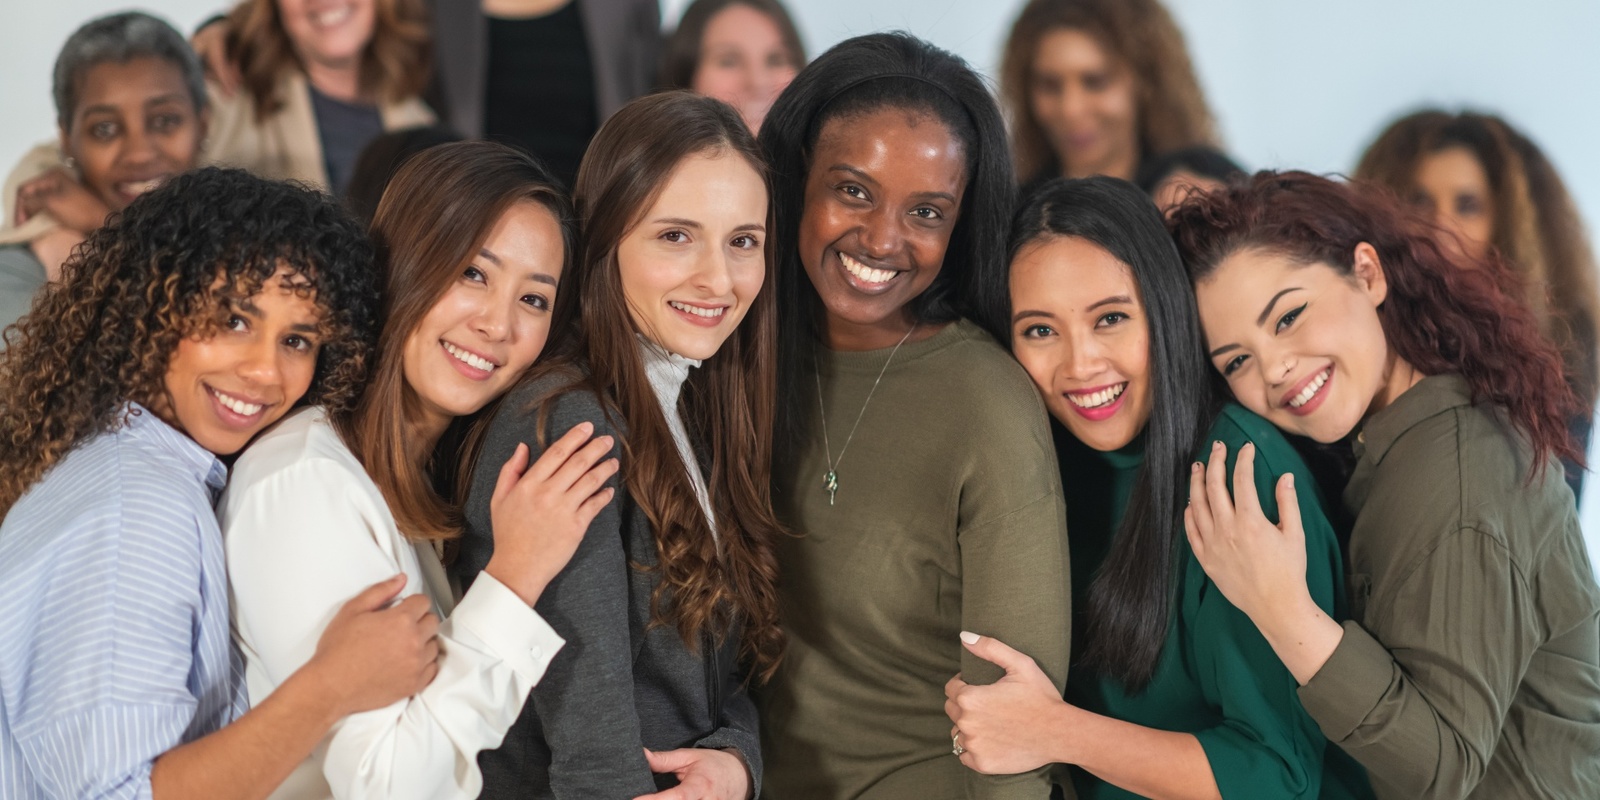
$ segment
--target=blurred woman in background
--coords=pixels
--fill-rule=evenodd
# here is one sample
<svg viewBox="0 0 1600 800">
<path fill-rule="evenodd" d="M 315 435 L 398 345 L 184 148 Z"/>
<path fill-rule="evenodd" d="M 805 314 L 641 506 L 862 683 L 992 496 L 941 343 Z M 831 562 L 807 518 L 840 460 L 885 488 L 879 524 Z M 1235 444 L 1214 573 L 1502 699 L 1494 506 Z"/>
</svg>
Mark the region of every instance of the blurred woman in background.
<svg viewBox="0 0 1600 800">
<path fill-rule="evenodd" d="M 773 102 L 806 63 L 803 45 L 790 15 L 779 0 L 697 0 L 686 9 L 676 31 L 666 40 L 659 82 L 663 89 L 686 89 L 727 102 L 737 110 L 753 132 L 757 132 Z"/>
</svg>

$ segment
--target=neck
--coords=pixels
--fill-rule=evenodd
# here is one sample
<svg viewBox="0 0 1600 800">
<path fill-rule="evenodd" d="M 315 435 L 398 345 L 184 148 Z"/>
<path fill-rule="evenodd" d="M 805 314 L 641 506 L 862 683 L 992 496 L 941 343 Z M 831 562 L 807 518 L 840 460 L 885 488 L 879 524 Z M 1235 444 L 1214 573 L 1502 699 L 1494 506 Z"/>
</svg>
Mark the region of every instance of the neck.
<svg viewBox="0 0 1600 800">
<path fill-rule="evenodd" d="M 825 314 L 821 333 L 823 343 L 829 350 L 851 352 L 877 350 L 893 347 L 902 341 L 917 342 L 929 338 L 943 328 L 944 324 L 918 324 L 905 307 L 896 313 L 882 320 L 872 323 L 861 324 L 842 319 L 830 313 Z M 907 334 L 915 325 L 915 331 L 907 338 Z"/>
<path fill-rule="evenodd" d="M 1064 177 L 1073 178 L 1082 178 L 1100 175 L 1132 181 L 1139 165 L 1135 149 L 1115 154 L 1098 164 L 1083 170 L 1075 170 L 1064 167 L 1063 172 Z"/>
<path fill-rule="evenodd" d="M 454 417 L 433 411 L 419 410 L 418 414 L 406 421 L 407 457 L 416 464 L 425 466 L 431 457 L 438 442 Z"/>
<path fill-rule="evenodd" d="M 1398 355 L 1391 354 L 1385 368 L 1383 386 L 1374 399 L 1368 410 L 1368 416 L 1381 411 L 1426 377 Z"/>
<path fill-rule="evenodd" d="M 317 63 L 302 59 L 306 66 L 307 77 L 310 84 L 323 94 L 345 103 L 355 103 L 361 101 L 360 72 L 360 59 L 353 59 L 347 64 L 332 65 Z"/>
</svg>

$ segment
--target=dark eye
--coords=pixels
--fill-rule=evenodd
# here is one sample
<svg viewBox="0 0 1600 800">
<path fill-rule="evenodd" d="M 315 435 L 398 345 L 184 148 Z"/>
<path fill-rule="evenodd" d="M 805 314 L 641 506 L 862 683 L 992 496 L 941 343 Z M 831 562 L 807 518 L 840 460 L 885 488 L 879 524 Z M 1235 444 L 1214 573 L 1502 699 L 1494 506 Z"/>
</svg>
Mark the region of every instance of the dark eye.
<svg viewBox="0 0 1600 800">
<path fill-rule="evenodd" d="M 1046 325 L 1042 324 L 1035 324 L 1026 327 L 1022 330 L 1021 334 L 1023 338 L 1036 339 L 1054 335 L 1053 329 Z"/>
<path fill-rule="evenodd" d="M 852 184 L 847 184 L 838 189 L 843 193 L 850 198 L 863 200 L 867 199 L 865 190 L 859 186 Z"/>
<path fill-rule="evenodd" d="M 306 353 L 315 351 L 317 347 L 316 343 L 303 335 L 293 334 L 285 338 L 284 343 L 287 347 L 297 352 Z"/>
<path fill-rule="evenodd" d="M 473 282 L 486 283 L 486 277 L 482 270 L 478 267 L 470 265 L 463 270 L 463 278 Z"/>
<path fill-rule="evenodd" d="M 1097 319 L 1097 327 L 1108 327 L 1113 326 L 1130 319 L 1128 314 L 1121 312 L 1110 312 Z"/>
<path fill-rule="evenodd" d="M 760 247 L 760 241 L 753 235 L 746 234 L 735 237 L 731 242 L 734 247 L 741 249 L 755 249 Z"/>
<path fill-rule="evenodd" d="M 89 133 L 92 138 L 99 140 L 108 140 L 114 138 L 119 132 L 119 127 L 116 123 L 108 122 L 100 122 L 90 126 Z"/>
<path fill-rule="evenodd" d="M 1082 85 L 1085 90 L 1091 92 L 1099 92 L 1104 90 L 1109 86 L 1110 82 L 1109 76 L 1103 73 L 1090 73 L 1082 77 Z"/>
<path fill-rule="evenodd" d="M 169 132 L 178 129 L 183 124 L 183 119 L 179 116 L 175 114 L 160 114 L 151 119 L 150 125 L 153 130 L 160 132 Z"/>
<path fill-rule="evenodd" d="M 1463 216 L 1475 216 L 1484 213 L 1484 203 L 1475 195 L 1467 194 L 1457 195 L 1456 202 L 1456 209 L 1457 213 Z"/>
<path fill-rule="evenodd" d="M 942 213 L 934 208 L 925 206 L 913 209 L 910 213 L 922 219 L 926 220 L 935 221 L 943 219 Z"/>
<path fill-rule="evenodd" d="M 542 295 L 536 294 L 529 294 L 521 297 L 520 301 L 529 306 L 537 310 L 544 311 L 549 309 L 550 303 L 548 299 Z"/>
<path fill-rule="evenodd" d="M 247 320 L 241 316 L 237 315 L 230 315 L 227 321 L 226 326 L 230 331 L 243 332 L 249 330 L 249 325 Z"/>
<path fill-rule="evenodd" d="M 665 240 L 674 243 L 683 243 L 688 241 L 688 234 L 682 230 L 674 229 L 663 232 L 660 237 Z"/>
<path fill-rule="evenodd" d="M 1276 332 L 1282 332 L 1293 324 L 1305 309 L 1307 305 L 1303 304 L 1302 305 L 1285 313 L 1278 321 L 1276 325 Z"/>
<path fill-rule="evenodd" d="M 1243 363 L 1248 356 L 1240 355 L 1229 360 L 1222 365 L 1221 372 L 1225 377 L 1230 377 Z"/>
</svg>

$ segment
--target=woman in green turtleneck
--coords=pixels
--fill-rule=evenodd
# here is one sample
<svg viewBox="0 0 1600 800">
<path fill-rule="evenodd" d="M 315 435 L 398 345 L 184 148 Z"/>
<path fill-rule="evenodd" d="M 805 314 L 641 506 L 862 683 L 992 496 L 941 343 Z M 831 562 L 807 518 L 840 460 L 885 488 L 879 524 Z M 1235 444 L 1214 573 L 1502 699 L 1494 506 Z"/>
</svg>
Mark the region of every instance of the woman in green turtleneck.
<svg viewBox="0 0 1600 800">
<path fill-rule="evenodd" d="M 1331 747 L 1296 698 L 1296 682 L 1249 619 L 1219 593 L 1191 554 L 1181 526 L 1191 463 L 1209 458 L 1212 442 L 1221 441 L 1229 455 L 1254 448 L 1254 474 L 1266 515 L 1279 516 L 1271 486 L 1286 472 L 1308 489 L 1314 486 L 1304 463 L 1275 427 L 1237 405 L 1214 402 L 1194 302 L 1182 265 L 1155 206 L 1131 185 L 1108 177 L 1048 183 L 1018 210 L 1011 239 L 1012 348 L 1040 390 L 1055 420 L 1071 547 L 1075 640 L 1086 645 L 1071 668 L 1064 700 L 1029 659 L 995 639 L 963 633 L 970 650 L 1008 670 L 1006 679 L 987 687 L 951 680 L 947 705 L 962 762 L 983 773 L 1012 773 L 1054 762 L 1069 765 L 1070 782 L 1080 798 L 1148 797 L 1301 798 L 1371 796 L 1363 771 L 1336 747 Z M 1336 537 L 1312 490 L 1294 509 L 1306 527 L 1306 579 L 1323 614 L 1342 613 L 1340 553 Z"/>
</svg>

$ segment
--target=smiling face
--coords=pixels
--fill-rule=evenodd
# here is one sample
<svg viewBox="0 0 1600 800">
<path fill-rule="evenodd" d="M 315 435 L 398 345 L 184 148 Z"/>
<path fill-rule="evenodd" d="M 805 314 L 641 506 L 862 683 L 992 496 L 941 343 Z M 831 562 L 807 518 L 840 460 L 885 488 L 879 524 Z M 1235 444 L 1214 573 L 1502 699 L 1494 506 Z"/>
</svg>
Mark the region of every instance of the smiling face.
<svg viewBox="0 0 1600 800">
<path fill-rule="evenodd" d="M 761 124 L 775 99 L 797 75 L 796 55 L 789 52 L 778 25 L 767 15 L 744 4 L 733 4 L 711 17 L 703 31 L 698 64 L 690 85 L 691 91 L 727 102 L 735 108 L 753 132 L 758 132 Z"/>
<path fill-rule="evenodd" d="M 307 64 L 336 69 L 347 69 L 356 65 L 372 37 L 375 23 L 375 0 L 276 0 L 280 18 L 297 55 Z"/>
<path fill-rule="evenodd" d="M 538 357 L 548 337 L 553 306 L 565 253 L 560 225 L 548 209 L 533 201 L 522 201 L 505 210 L 478 250 L 404 343 L 403 374 L 425 417 L 421 429 L 441 431 L 451 418 L 474 413 L 502 394 Z"/>
<path fill-rule="evenodd" d="M 1410 385 L 1396 386 L 1397 376 L 1409 372 L 1391 356 L 1377 311 L 1389 290 L 1375 251 L 1364 243 L 1356 248 L 1354 273 L 1346 275 L 1326 263 L 1303 265 L 1279 253 L 1256 249 L 1237 251 L 1195 287 L 1200 315 L 1212 364 L 1222 373 L 1238 402 L 1283 429 L 1327 444 L 1346 437 L 1370 413 L 1382 407 Z"/>
<path fill-rule="evenodd" d="M 163 59 L 145 57 L 123 62 L 101 62 L 83 72 L 70 129 L 60 133 L 63 151 L 77 161 L 85 185 L 112 210 L 119 210 L 172 175 L 192 169 L 206 128 L 204 117 L 198 113 L 179 67 Z"/>
<path fill-rule="evenodd" d="M 1043 129 L 1068 178 L 1103 174 L 1130 180 L 1138 162 L 1137 87 L 1133 74 L 1087 32 L 1061 27 L 1044 34 L 1036 47 L 1030 70 L 1029 95 L 1032 112 Z"/>
<path fill-rule="evenodd" d="M 968 179 L 964 148 L 945 124 L 925 114 L 893 108 L 886 109 L 831 119 L 823 125 L 811 158 L 798 237 L 801 261 L 826 310 L 825 333 L 832 348 L 863 350 L 894 346 L 914 323 L 905 306 L 928 289 L 940 272 Z"/>
<path fill-rule="evenodd" d="M 649 209 L 619 243 L 616 256 L 623 292 L 632 320 L 644 336 L 671 353 L 698 360 L 710 359 L 738 326 L 765 283 L 765 240 L 768 197 L 760 174 L 741 156 L 730 151 L 692 154 L 677 165 Z"/>
<path fill-rule="evenodd" d="M 1455 145 L 1424 156 L 1417 166 L 1415 191 L 1411 199 L 1414 205 L 1431 217 L 1434 223 L 1451 235 L 1441 237 L 1440 243 L 1450 252 L 1478 261 L 1486 256 L 1493 240 L 1495 208 L 1493 195 L 1487 174 L 1482 164 L 1470 149 Z"/>
<path fill-rule="evenodd" d="M 255 435 L 289 411 L 311 386 L 321 342 L 321 312 L 305 278 L 282 268 L 255 294 L 232 308 L 225 328 L 180 340 L 169 362 L 164 381 L 166 395 L 153 403 L 152 412 L 214 454 L 227 455 L 242 449 Z"/>
<path fill-rule="evenodd" d="M 1037 240 L 1021 249 L 1011 265 L 1010 286 L 1014 354 L 1035 382 L 1053 416 L 1084 444 L 1099 451 L 1113 451 L 1128 445 L 1147 425 L 1151 410 L 1148 321 L 1130 268 L 1098 245 L 1078 237 L 1051 237 Z"/>
</svg>

